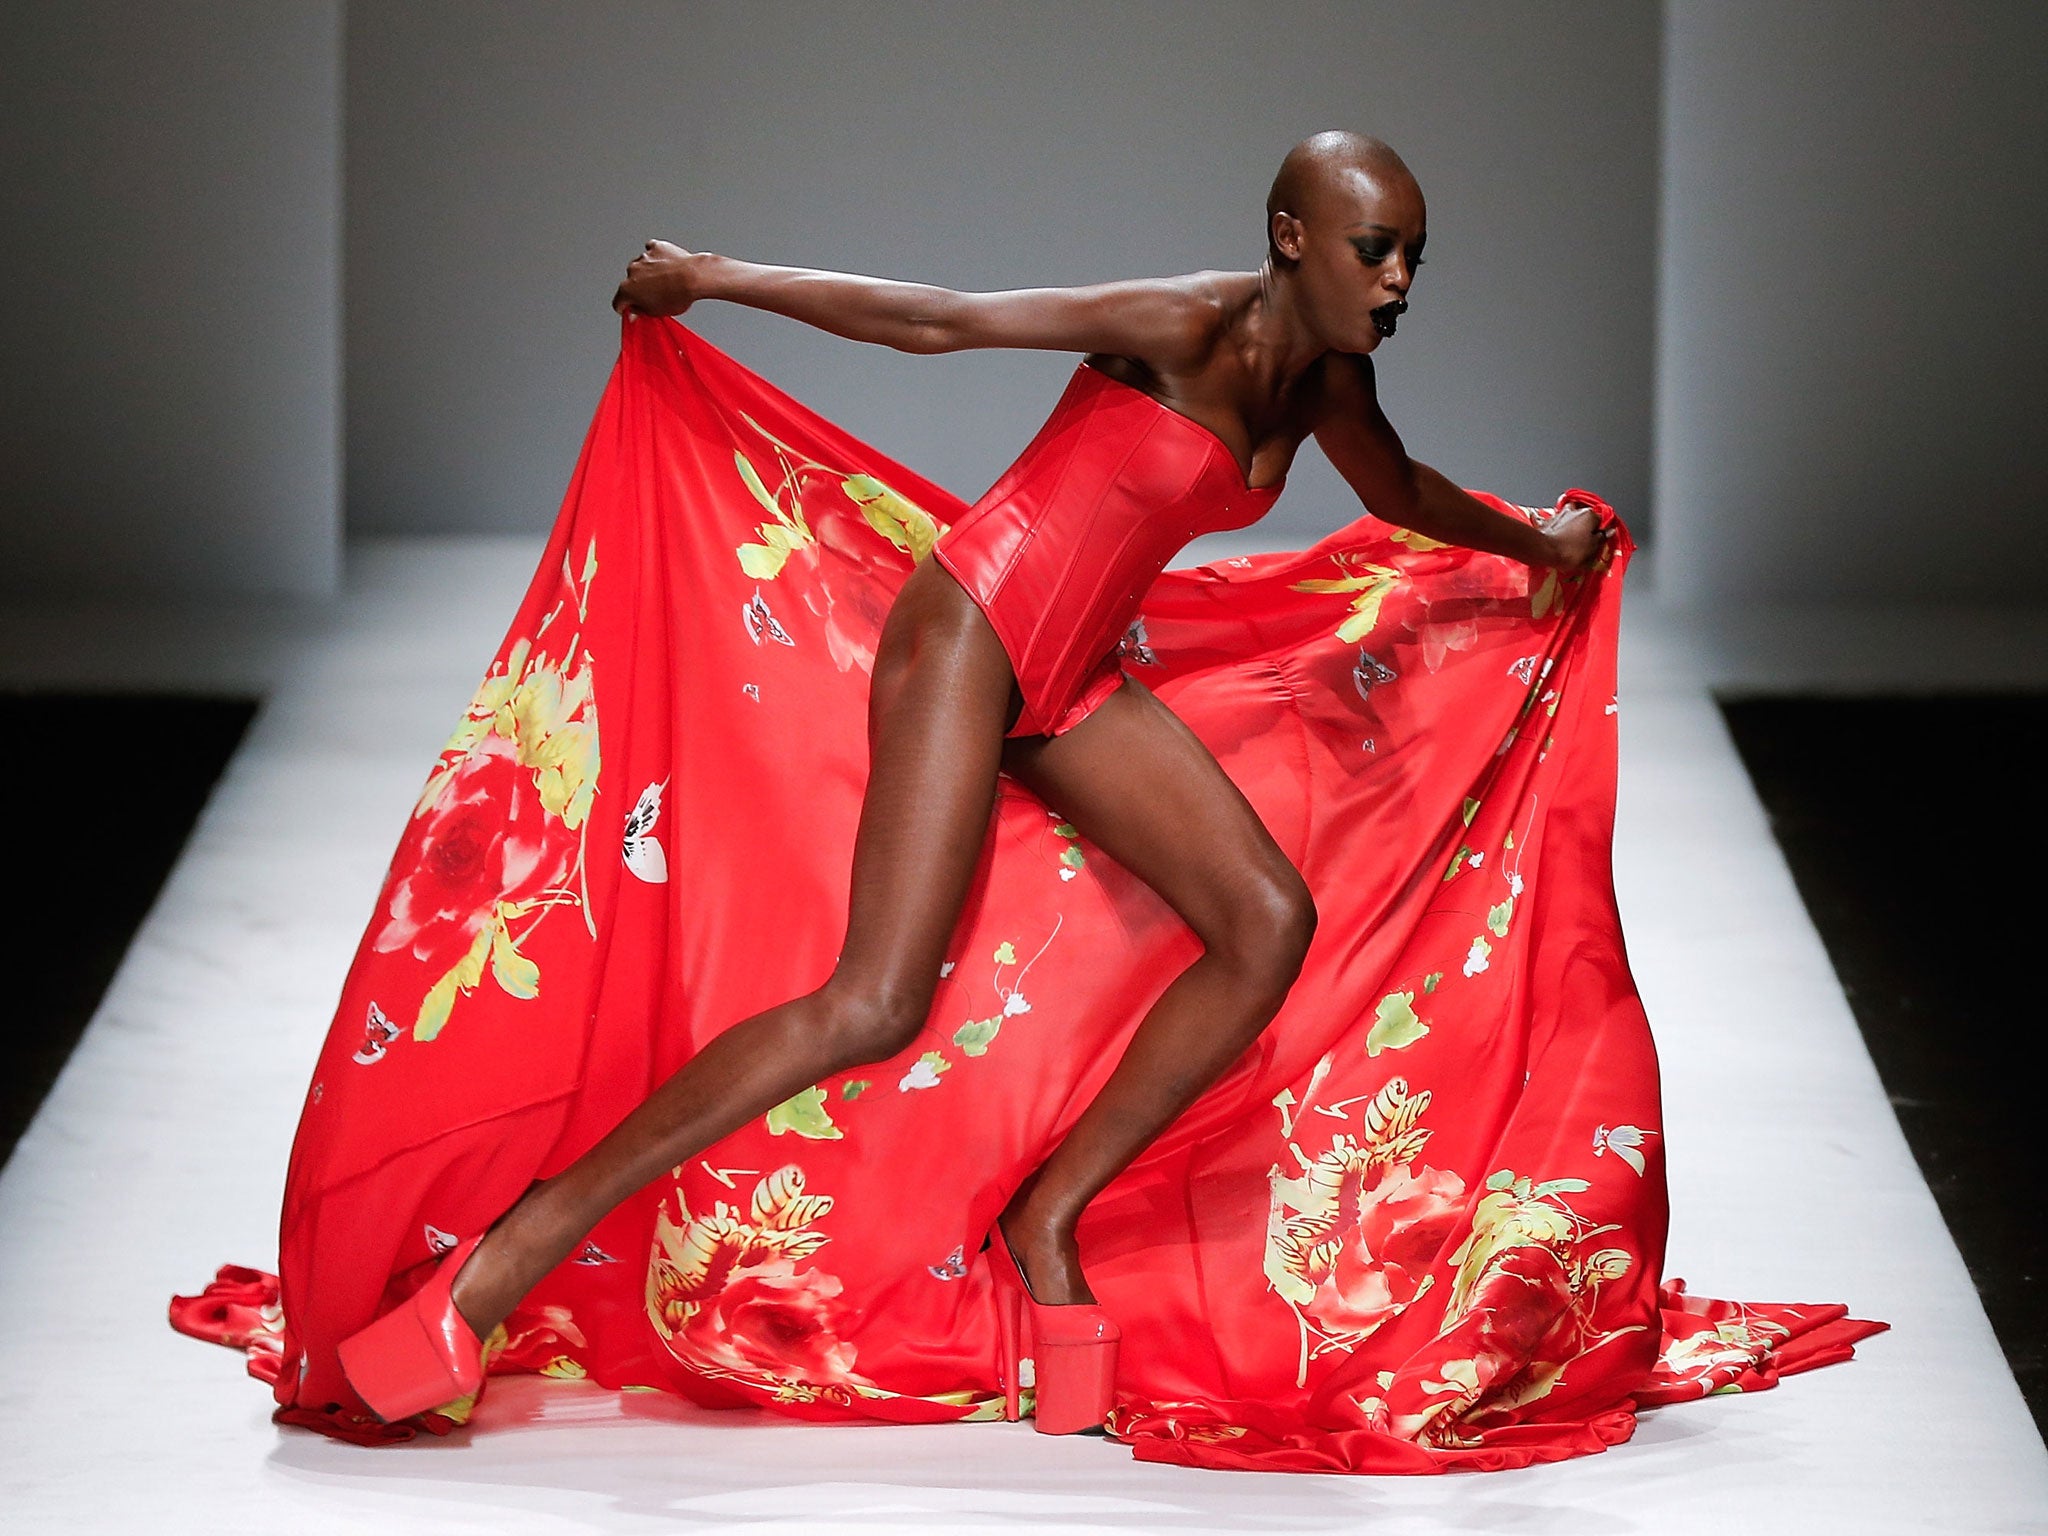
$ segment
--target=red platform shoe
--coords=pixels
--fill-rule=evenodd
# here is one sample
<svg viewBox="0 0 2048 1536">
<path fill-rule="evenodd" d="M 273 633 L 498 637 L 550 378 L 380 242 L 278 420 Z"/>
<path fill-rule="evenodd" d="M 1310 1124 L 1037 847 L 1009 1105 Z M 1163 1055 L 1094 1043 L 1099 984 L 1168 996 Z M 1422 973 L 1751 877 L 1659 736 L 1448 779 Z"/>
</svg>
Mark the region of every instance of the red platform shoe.
<svg viewBox="0 0 2048 1536">
<path fill-rule="evenodd" d="M 476 1392 L 483 1381 L 482 1343 L 452 1303 L 451 1287 L 454 1277 L 482 1240 L 482 1233 L 449 1250 L 425 1285 L 408 1300 L 341 1342 L 337 1350 L 344 1375 L 374 1414 L 387 1424 L 452 1402 Z"/>
<path fill-rule="evenodd" d="M 1006 1419 L 1019 1419 L 1022 1366 L 1032 1364 L 1036 1396 L 1034 1427 L 1042 1433 L 1068 1433 L 1101 1427 L 1112 1402 L 1120 1330 L 1105 1310 L 1096 1304 L 1041 1304 L 1033 1296 L 997 1222 L 991 1227 L 989 1251 L 999 1320 L 1002 1378 L 1006 1393 Z"/>
</svg>

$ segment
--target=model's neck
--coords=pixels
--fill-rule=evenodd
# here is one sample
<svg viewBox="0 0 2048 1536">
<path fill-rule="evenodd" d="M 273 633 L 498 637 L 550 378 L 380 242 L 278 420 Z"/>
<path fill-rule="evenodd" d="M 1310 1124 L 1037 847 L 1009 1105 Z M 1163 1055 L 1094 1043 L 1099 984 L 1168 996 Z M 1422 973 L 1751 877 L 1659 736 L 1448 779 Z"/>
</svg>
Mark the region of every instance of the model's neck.
<svg viewBox="0 0 2048 1536">
<path fill-rule="evenodd" d="M 1300 310 L 1290 272 L 1276 265 L 1269 255 L 1255 274 L 1235 328 L 1246 367 L 1274 394 L 1284 393 L 1330 346 L 1315 333 Z"/>
</svg>

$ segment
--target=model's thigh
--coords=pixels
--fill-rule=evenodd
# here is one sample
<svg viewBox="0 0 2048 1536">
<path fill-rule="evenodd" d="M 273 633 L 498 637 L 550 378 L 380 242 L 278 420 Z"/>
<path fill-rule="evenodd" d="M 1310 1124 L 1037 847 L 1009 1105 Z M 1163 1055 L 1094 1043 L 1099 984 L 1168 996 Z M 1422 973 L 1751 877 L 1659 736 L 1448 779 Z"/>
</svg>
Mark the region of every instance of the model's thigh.
<svg viewBox="0 0 2048 1536">
<path fill-rule="evenodd" d="M 1013 674 L 995 632 L 944 570 L 927 561 L 910 577 L 889 614 L 877 650 L 869 703 L 870 771 L 853 850 L 848 928 L 833 983 L 919 1015 L 935 988 L 940 965 L 987 838 Z"/>
<path fill-rule="evenodd" d="M 1127 675 L 1123 684 L 1078 725 L 1058 736 L 1013 738 L 1005 745 L 1003 768 L 1071 822 L 1080 833 L 1153 889 L 1190 925 L 1211 951 L 1242 945 L 1262 947 L 1313 922 L 1313 905 L 1304 881 L 1248 801 L 1199 738 L 1140 681 Z"/>
</svg>

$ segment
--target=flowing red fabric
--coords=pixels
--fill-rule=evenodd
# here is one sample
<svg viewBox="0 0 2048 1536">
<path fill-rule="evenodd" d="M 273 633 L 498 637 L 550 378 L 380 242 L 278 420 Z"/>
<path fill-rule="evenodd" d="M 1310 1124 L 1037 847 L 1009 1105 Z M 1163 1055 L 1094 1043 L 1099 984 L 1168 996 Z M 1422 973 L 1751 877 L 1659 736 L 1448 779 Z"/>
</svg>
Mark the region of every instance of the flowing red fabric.
<svg viewBox="0 0 2048 1536">
<path fill-rule="evenodd" d="M 1616 637 L 1628 533 L 1605 575 L 1574 576 L 1431 541 L 1364 516 L 1305 550 L 1228 558 L 1158 578 L 1120 654 L 1210 748 L 1310 883 L 1321 921 L 1299 981 L 1261 1040 L 1089 1208 L 1078 1235 L 1090 1283 L 1124 1335 L 1111 1431 L 1142 1459 L 1244 1469 L 1406 1473 L 1502 1468 L 1597 1451 L 1630 1435 L 1639 1406 L 1772 1384 L 1778 1375 L 1842 1359 L 1879 1328 L 1837 1307 L 1705 1302 L 1660 1279 L 1667 1218 L 1656 1057 L 1619 928 L 1609 860 L 1616 778 Z M 422 788 L 347 979 L 305 1102 L 281 1215 L 280 1278 L 235 1266 L 171 1310 L 174 1326 L 246 1349 L 285 1421 L 365 1443 L 453 1429 L 475 1399 L 390 1427 L 370 1417 L 337 1368 L 336 1343 L 421 1285 L 437 1256 L 578 1155 L 722 1028 L 824 982 L 845 929 L 852 840 L 867 773 L 867 676 L 891 596 L 964 504 L 797 403 L 676 321 L 632 320 L 539 569 L 490 669 Z M 1089 1102 L 1152 1001 L 1200 949 L 1183 921 L 1046 805 L 1006 777 L 924 1033 L 902 1056 L 819 1082 L 624 1203 L 489 1341 L 491 1372 L 532 1371 L 819 1419 L 999 1420 L 994 1302 L 982 1241 L 998 1209 Z"/>
</svg>

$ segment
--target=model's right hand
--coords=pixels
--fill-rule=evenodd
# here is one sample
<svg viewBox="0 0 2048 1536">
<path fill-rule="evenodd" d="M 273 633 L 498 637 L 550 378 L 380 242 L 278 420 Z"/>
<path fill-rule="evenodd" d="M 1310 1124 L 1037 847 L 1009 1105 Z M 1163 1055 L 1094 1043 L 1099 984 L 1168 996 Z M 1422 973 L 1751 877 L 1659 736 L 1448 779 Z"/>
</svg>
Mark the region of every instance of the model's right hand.
<svg viewBox="0 0 2048 1536">
<path fill-rule="evenodd" d="M 662 240 L 648 240 L 642 253 L 628 264 L 625 280 L 618 286 L 611 305 L 620 315 L 637 314 L 653 316 L 683 314 L 698 295 L 692 289 L 692 276 L 697 264 L 696 253 Z"/>
</svg>

